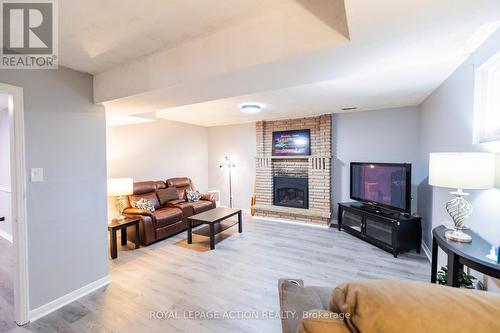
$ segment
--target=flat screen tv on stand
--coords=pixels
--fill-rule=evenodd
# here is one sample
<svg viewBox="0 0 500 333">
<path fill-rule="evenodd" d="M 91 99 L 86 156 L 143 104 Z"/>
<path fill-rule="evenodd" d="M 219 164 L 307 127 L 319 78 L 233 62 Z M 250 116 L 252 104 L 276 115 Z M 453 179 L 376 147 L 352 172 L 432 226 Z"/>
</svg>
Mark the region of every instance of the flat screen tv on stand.
<svg viewBox="0 0 500 333">
<path fill-rule="evenodd" d="M 382 212 L 388 211 L 388 213 L 395 212 L 409 214 L 411 211 L 411 164 L 403 163 L 389 163 L 351 162 L 350 167 L 350 198 L 363 203 L 364 208 Z"/>
</svg>

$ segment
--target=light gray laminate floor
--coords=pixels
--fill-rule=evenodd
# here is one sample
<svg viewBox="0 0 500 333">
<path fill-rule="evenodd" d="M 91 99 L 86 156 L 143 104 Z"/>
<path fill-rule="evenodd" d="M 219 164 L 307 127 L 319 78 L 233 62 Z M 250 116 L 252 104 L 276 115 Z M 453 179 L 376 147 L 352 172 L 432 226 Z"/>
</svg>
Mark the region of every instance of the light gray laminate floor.
<svg viewBox="0 0 500 333">
<path fill-rule="evenodd" d="M 245 216 L 244 221 L 244 232 L 238 235 L 236 227 L 225 232 L 224 238 L 213 251 L 208 251 L 208 239 L 194 236 L 194 245 L 187 246 L 184 233 L 147 247 L 136 250 L 120 251 L 117 259 L 110 262 L 111 277 L 113 281 L 109 286 L 93 293 L 25 327 L 34 332 L 238 332 L 280 332 L 280 321 L 276 319 L 264 319 L 263 316 L 273 316 L 279 309 L 277 282 L 280 277 L 303 278 L 308 285 L 334 286 L 345 281 L 360 279 L 398 278 L 428 281 L 431 266 L 425 257 L 414 252 L 402 254 L 396 259 L 390 254 L 336 229 L 325 229 L 258 220 Z M 184 311 L 213 311 L 206 315 L 238 317 L 242 316 L 259 317 L 256 319 L 184 319 L 198 314 Z M 177 319 L 151 319 L 151 311 L 164 311 L 166 316 L 178 315 Z"/>
<path fill-rule="evenodd" d="M 14 247 L 10 242 L 0 237 L 0 332 L 4 332 L 11 328 L 16 327 L 14 320 L 14 289 L 13 283 L 14 261 Z"/>
</svg>

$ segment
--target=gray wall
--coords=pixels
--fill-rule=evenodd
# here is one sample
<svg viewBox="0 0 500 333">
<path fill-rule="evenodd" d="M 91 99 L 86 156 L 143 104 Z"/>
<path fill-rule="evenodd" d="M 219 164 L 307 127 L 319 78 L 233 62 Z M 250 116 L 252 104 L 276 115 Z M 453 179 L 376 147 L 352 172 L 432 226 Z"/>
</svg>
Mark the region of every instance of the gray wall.
<svg viewBox="0 0 500 333">
<path fill-rule="evenodd" d="M 333 161 L 332 166 L 333 206 L 335 214 L 338 202 L 349 201 L 349 162 L 354 161 L 405 162 L 411 163 L 414 169 L 412 189 L 413 195 L 413 211 L 417 211 L 417 186 L 422 178 L 418 161 L 419 143 L 419 116 L 418 107 L 401 108 L 362 112 L 356 112 L 337 114 L 333 114 Z M 254 157 L 256 152 L 255 144 L 255 123 L 215 127 L 209 128 L 209 187 L 221 190 L 222 204 L 227 204 L 228 199 L 227 182 L 227 174 L 221 171 L 218 166 L 226 154 L 232 156 L 237 163 L 237 167 L 234 171 L 234 188 L 233 197 L 235 207 L 250 208 L 249 200 L 253 192 L 254 171 L 255 165 Z"/>
<path fill-rule="evenodd" d="M 11 204 L 11 196 L 10 157 L 10 126 L 7 94 L 0 93 L 0 216 L 5 216 L 5 221 L 0 222 L 0 236 L 1 236 L 10 240 L 12 236 Z"/>
<path fill-rule="evenodd" d="M 68 293 L 106 276 L 108 272 L 106 220 L 106 159 L 105 114 L 103 108 L 92 104 L 92 76 L 61 67 L 59 70 L 0 70 L 0 82 L 24 87 L 26 158 L 27 171 L 33 167 L 43 167 L 45 172 L 45 183 L 27 183 L 29 279 L 30 308 L 34 309 Z"/>
<path fill-rule="evenodd" d="M 424 241 L 429 248 L 432 242 L 431 233 L 432 228 L 443 223 L 451 220 L 444 208 L 446 202 L 450 200 L 449 189 L 430 187 L 427 181 L 429 152 L 489 151 L 497 151 L 496 147 L 482 144 L 473 144 L 474 79 L 474 67 L 479 66 L 493 55 L 500 51 L 500 30 L 498 30 L 435 91 L 429 96 L 421 106 L 420 133 L 421 144 L 419 157 L 424 178 L 419 186 L 419 213 L 423 215 L 424 227 Z M 500 214 L 500 190 L 494 189 L 485 191 L 467 191 L 471 193 L 469 200 L 473 203 L 474 211 L 469 220 L 470 227 L 493 244 L 500 245 L 500 225 L 498 221 Z"/>
<path fill-rule="evenodd" d="M 333 114 L 333 161 L 332 165 L 333 209 L 336 215 L 337 209 L 337 203 L 350 200 L 350 162 L 380 162 L 411 163 L 413 171 L 412 176 L 412 212 L 417 210 L 417 185 L 420 181 L 418 156 L 419 134 L 419 117 L 418 106 L 374 111 Z"/>
<path fill-rule="evenodd" d="M 229 186 L 228 171 L 219 167 L 227 154 L 234 162 L 236 166 L 232 171 L 233 207 L 245 209 L 250 209 L 250 201 L 254 191 L 255 167 L 256 143 L 256 134 L 255 123 L 247 123 L 245 124 L 213 127 L 208 128 L 209 148 L 208 175 L 210 189 L 216 189 L 221 191 L 221 205 L 229 206 Z"/>
</svg>

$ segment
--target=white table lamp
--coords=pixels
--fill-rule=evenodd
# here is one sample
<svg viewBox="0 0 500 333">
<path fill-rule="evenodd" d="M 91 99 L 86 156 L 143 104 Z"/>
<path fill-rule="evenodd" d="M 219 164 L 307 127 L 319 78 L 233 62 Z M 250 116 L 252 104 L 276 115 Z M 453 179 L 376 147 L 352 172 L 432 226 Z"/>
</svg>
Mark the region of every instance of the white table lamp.
<svg viewBox="0 0 500 333">
<path fill-rule="evenodd" d="M 108 196 L 116 197 L 116 205 L 120 215 L 117 219 L 120 220 L 126 219 L 123 215 L 123 211 L 126 206 L 125 196 L 128 195 L 133 194 L 133 178 L 114 178 L 108 180 Z"/>
<path fill-rule="evenodd" d="M 446 203 L 446 209 L 452 218 L 454 223 L 454 231 L 446 231 L 446 238 L 460 242 L 471 242 L 471 237 L 462 231 L 465 227 L 464 221 L 472 212 L 472 205 L 463 198 L 469 194 L 462 191 L 465 189 L 489 189 L 494 187 L 495 179 L 495 155 L 491 153 L 431 153 L 429 164 L 429 184 L 433 186 L 458 189 L 450 194 L 456 197 Z"/>
</svg>

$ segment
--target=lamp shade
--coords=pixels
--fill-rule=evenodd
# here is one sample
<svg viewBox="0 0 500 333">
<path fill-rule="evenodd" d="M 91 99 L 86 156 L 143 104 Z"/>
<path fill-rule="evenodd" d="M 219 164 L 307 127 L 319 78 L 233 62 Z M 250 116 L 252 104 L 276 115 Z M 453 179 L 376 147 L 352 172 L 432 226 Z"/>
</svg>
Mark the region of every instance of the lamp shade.
<svg viewBox="0 0 500 333">
<path fill-rule="evenodd" d="M 120 196 L 133 194 L 133 179 L 131 178 L 114 178 L 108 180 L 108 196 Z"/>
<path fill-rule="evenodd" d="M 431 153 L 429 163 L 429 184 L 433 186 L 460 189 L 489 189 L 494 187 L 495 177 L 495 155 L 491 153 Z"/>
</svg>

